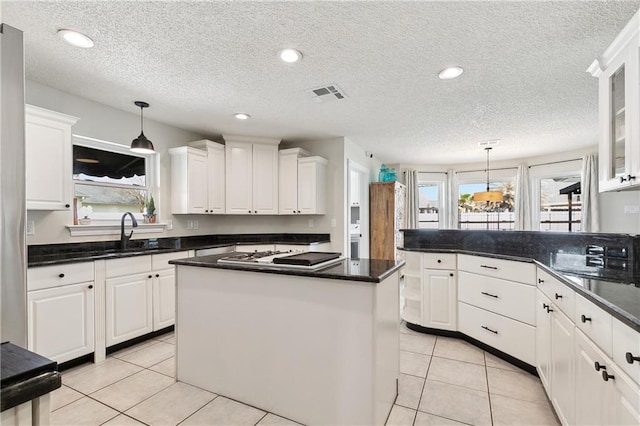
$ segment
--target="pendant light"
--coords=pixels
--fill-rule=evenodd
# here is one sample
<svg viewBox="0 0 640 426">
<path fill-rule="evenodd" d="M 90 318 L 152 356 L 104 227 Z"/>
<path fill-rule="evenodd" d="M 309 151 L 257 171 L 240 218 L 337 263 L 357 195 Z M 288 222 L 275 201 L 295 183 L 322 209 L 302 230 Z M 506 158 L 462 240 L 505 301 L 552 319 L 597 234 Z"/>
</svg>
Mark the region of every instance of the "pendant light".
<svg viewBox="0 0 640 426">
<path fill-rule="evenodd" d="M 151 154 L 155 153 L 154 147 L 151 141 L 144 135 L 143 130 L 143 109 L 149 107 L 148 103 L 141 101 L 134 101 L 136 106 L 140 107 L 141 111 L 141 133 L 137 138 L 132 141 L 130 149 L 133 152 L 141 154 Z"/>
<path fill-rule="evenodd" d="M 473 201 L 499 202 L 503 201 L 503 192 L 499 191 L 490 191 L 489 170 L 489 153 L 492 148 L 487 146 L 485 149 L 487 153 L 487 165 L 486 172 L 487 176 L 486 191 L 482 192 L 478 192 L 474 193 L 473 197 Z"/>
</svg>

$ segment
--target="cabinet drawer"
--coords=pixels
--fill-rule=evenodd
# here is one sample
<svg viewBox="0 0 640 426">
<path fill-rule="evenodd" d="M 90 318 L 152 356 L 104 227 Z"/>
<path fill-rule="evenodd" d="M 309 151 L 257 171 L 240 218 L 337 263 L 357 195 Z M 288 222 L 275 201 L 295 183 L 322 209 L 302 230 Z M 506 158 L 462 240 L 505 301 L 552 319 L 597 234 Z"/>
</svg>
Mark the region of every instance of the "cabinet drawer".
<svg viewBox="0 0 640 426">
<path fill-rule="evenodd" d="M 479 256 L 465 255 L 458 255 L 458 269 L 460 270 L 518 282 L 533 285 L 535 285 L 536 271 L 536 266 L 532 263 L 512 261 Z"/>
<path fill-rule="evenodd" d="M 467 303 L 508 317 L 535 326 L 535 297 L 536 288 L 533 286 L 470 273 L 464 271 L 459 273 L 458 280 L 458 292 L 459 300 Z"/>
<path fill-rule="evenodd" d="M 143 256 L 137 256 L 125 258 L 106 260 L 106 277 L 108 278 L 143 273 L 149 273 L 151 270 L 151 255 L 147 255 Z"/>
<path fill-rule="evenodd" d="M 36 267 L 28 268 L 27 273 L 27 288 L 29 291 L 56 287 L 71 284 L 94 281 L 94 266 L 93 262 L 76 263 L 48 266 Z"/>
<path fill-rule="evenodd" d="M 459 330 L 463 333 L 531 365 L 535 365 L 535 327 L 508 318 L 461 302 L 458 307 L 458 314 Z"/>
<path fill-rule="evenodd" d="M 612 318 L 612 341 L 613 359 L 618 366 L 623 370 L 638 384 L 640 384 L 640 360 L 633 360 L 633 357 L 640 357 L 640 333 L 634 330 L 615 318 Z M 629 356 L 632 363 L 629 363 L 627 359 L 627 352 Z"/>
<path fill-rule="evenodd" d="M 582 296 L 577 293 L 575 303 L 575 314 L 573 320 L 577 327 L 581 330 L 610 357 L 612 356 L 612 322 L 611 315 L 606 312 Z"/>
<path fill-rule="evenodd" d="M 433 269 L 456 270 L 456 259 L 457 255 L 450 253 L 424 253 L 424 263 L 423 267 L 426 269 Z"/>
<path fill-rule="evenodd" d="M 168 263 L 171 260 L 184 258 L 189 257 L 189 251 L 182 251 L 180 252 L 176 252 L 160 254 L 155 254 L 151 255 L 152 270 L 172 269 L 175 266 Z"/>
<path fill-rule="evenodd" d="M 570 318 L 573 320 L 575 313 L 575 292 L 568 286 L 558 280 L 543 270 L 538 268 L 537 275 L 537 286 L 546 296 L 550 298 L 553 303 Z"/>
</svg>

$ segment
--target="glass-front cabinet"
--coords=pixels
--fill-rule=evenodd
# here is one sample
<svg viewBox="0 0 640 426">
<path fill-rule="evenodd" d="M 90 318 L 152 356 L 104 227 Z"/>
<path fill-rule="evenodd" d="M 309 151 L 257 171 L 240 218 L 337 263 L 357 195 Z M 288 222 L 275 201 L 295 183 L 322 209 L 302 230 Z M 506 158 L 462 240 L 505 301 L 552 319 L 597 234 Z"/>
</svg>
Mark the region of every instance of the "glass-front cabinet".
<svg viewBox="0 0 640 426">
<path fill-rule="evenodd" d="M 593 76 L 599 78 L 599 192 L 640 187 L 640 77 L 640 44 L 639 40 L 640 20 L 638 12 L 604 53 L 592 63 L 588 70 Z"/>
</svg>

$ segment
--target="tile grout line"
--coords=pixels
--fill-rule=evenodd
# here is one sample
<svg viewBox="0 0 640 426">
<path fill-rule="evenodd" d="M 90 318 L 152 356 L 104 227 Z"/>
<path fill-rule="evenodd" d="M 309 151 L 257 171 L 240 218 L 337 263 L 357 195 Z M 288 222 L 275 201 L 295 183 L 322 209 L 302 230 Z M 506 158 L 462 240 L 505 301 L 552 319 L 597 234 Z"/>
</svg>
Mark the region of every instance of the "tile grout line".
<svg viewBox="0 0 640 426">
<path fill-rule="evenodd" d="M 490 418 L 492 426 L 494 424 L 493 413 L 492 405 L 491 400 L 491 394 L 489 386 L 488 369 L 486 365 L 486 352 L 484 352 L 483 357 L 485 360 L 485 375 L 487 383 L 487 393 L 489 406 Z"/>
</svg>

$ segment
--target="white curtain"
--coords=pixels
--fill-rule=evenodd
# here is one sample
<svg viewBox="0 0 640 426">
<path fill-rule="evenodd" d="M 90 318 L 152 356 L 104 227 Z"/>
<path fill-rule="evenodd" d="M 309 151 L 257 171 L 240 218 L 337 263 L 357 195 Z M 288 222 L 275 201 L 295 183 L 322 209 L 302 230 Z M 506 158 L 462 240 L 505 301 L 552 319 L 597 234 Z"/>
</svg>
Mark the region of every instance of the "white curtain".
<svg viewBox="0 0 640 426">
<path fill-rule="evenodd" d="M 527 164 L 523 163 L 518 166 L 515 187 L 515 230 L 531 230 L 532 226 L 531 195 L 529 173 L 529 168 Z"/>
<path fill-rule="evenodd" d="M 412 229 L 418 228 L 419 222 L 419 204 L 418 181 L 418 171 L 409 168 L 406 172 L 406 178 L 405 180 L 407 188 L 407 201 L 406 210 L 407 228 Z"/>
<path fill-rule="evenodd" d="M 582 158 L 581 185 L 582 214 L 581 223 L 581 228 L 582 232 L 599 232 L 598 190 L 598 182 L 597 155 L 593 154 L 588 154 Z"/>
<path fill-rule="evenodd" d="M 445 221 L 445 227 L 448 227 L 450 229 L 458 229 L 458 206 L 459 202 L 457 173 L 453 170 L 447 170 L 447 177 L 448 207 L 446 213 L 447 217 Z"/>
</svg>

